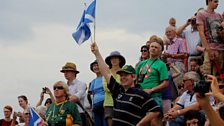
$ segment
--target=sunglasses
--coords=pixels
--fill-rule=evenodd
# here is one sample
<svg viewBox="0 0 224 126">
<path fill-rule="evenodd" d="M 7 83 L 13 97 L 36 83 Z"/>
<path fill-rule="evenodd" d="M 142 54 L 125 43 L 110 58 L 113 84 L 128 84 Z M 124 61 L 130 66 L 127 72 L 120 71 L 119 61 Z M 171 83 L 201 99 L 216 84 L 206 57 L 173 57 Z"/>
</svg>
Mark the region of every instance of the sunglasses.
<svg viewBox="0 0 224 126">
<path fill-rule="evenodd" d="M 148 52 L 148 50 L 141 50 L 141 52 Z"/>
<path fill-rule="evenodd" d="M 29 115 L 31 113 L 24 113 L 25 115 Z"/>
<path fill-rule="evenodd" d="M 65 88 L 62 86 L 54 86 L 53 88 L 54 90 L 58 89 L 59 90 L 63 90 Z"/>
</svg>

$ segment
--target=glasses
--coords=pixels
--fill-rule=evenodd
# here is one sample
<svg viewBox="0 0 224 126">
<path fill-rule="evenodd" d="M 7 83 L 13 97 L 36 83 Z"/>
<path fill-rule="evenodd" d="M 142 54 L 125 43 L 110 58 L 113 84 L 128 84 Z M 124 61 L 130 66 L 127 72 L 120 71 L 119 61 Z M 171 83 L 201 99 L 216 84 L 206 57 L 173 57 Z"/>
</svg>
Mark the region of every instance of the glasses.
<svg viewBox="0 0 224 126">
<path fill-rule="evenodd" d="M 148 52 L 148 50 L 141 50 L 141 52 Z"/>
<path fill-rule="evenodd" d="M 54 86 L 53 88 L 54 90 L 58 89 L 59 90 L 63 90 L 65 88 L 62 86 Z"/>
<path fill-rule="evenodd" d="M 24 113 L 25 115 L 29 115 L 31 113 Z"/>
</svg>

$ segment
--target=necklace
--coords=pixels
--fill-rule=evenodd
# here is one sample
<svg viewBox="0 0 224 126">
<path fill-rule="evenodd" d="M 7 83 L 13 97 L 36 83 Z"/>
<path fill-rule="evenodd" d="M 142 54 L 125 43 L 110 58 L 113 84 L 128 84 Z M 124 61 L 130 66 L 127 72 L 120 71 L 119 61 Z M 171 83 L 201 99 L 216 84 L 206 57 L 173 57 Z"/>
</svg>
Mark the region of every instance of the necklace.
<svg viewBox="0 0 224 126">
<path fill-rule="evenodd" d="M 49 115 L 46 120 L 48 121 L 50 116 L 52 115 L 52 116 L 51 120 L 55 120 L 56 118 L 62 116 L 60 115 L 64 114 L 65 110 L 63 110 L 64 103 L 65 103 L 68 101 L 66 100 L 62 102 L 57 104 L 58 103 L 54 103 L 53 106 L 53 112 L 49 112 Z M 54 107 L 59 105 L 61 105 L 58 111 L 56 113 L 55 111 L 56 107 Z"/>
</svg>

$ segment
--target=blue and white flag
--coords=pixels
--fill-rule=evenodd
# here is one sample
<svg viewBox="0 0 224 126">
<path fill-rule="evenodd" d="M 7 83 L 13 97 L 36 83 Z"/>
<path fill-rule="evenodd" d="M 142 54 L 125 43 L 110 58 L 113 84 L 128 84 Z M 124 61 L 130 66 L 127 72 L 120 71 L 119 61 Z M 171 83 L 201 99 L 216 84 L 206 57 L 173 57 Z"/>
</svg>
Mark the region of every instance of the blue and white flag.
<svg viewBox="0 0 224 126">
<path fill-rule="evenodd" d="M 84 11 L 82 17 L 78 26 L 76 30 L 77 31 L 72 34 L 72 35 L 75 40 L 79 45 L 83 43 L 84 41 L 88 40 L 91 35 L 91 31 L 89 25 L 91 24 L 89 23 L 94 23 L 95 19 L 95 14 L 96 0 L 93 0 L 87 7 Z"/>
<path fill-rule="evenodd" d="M 29 125 L 27 126 L 39 126 L 42 120 L 42 119 L 39 115 L 34 109 L 35 108 L 30 107 L 32 108 L 29 108 L 30 116 Z"/>
<path fill-rule="evenodd" d="M 95 14 L 96 0 L 93 0 L 91 4 L 90 4 L 86 10 L 85 19 L 85 23 L 88 23 L 86 24 L 90 23 L 94 23 L 95 19 Z"/>
</svg>

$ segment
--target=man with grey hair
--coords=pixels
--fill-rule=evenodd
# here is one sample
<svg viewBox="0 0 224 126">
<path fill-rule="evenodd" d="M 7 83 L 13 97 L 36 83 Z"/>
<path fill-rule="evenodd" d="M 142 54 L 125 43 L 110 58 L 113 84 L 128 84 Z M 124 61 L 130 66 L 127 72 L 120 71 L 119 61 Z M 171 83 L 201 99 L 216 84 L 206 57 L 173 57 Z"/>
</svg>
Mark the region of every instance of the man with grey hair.
<svg viewBox="0 0 224 126">
<path fill-rule="evenodd" d="M 183 82 L 184 84 L 184 88 L 186 91 L 181 95 L 179 99 L 176 103 L 164 116 L 166 120 L 170 120 L 169 121 L 170 126 L 183 126 L 184 124 L 184 116 L 183 116 L 187 111 L 192 110 L 198 110 L 199 112 L 199 105 L 196 99 L 196 96 L 193 90 L 193 88 L 194 82 L 199 81 L 200 77 L 196 72 L 191 71 L 184 74 Z"/>
<path fill-rule="evenodd" d="M 182 81 L 184 74 L 186 71 L 186 67 L 184 63 L 184 59 L 188 56 L 184 39 L 177 37 L 176 31 L 175 27 L 171 26 L 168 26 L 165 30 L 165 32 L 166 36 L 169 41 L 169 43 L 167 43 L 166 51 L 164 52 L 162 56 L 167 62 L 168 63 L 174 63 L 176 67 L 180 70 L 181 74 L 182 75 L 180 75 L 174 79 L 174 81 L 177 88 L 179 86 Z M 172 68 L 171 70 L 172 74 L 174 71 Z"/>
</svg>

